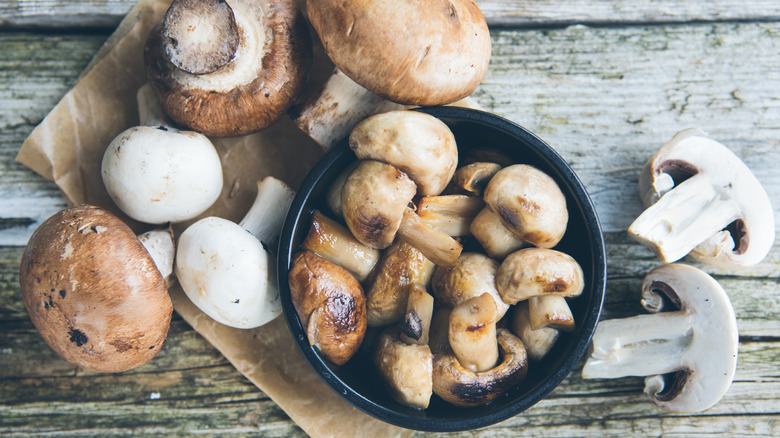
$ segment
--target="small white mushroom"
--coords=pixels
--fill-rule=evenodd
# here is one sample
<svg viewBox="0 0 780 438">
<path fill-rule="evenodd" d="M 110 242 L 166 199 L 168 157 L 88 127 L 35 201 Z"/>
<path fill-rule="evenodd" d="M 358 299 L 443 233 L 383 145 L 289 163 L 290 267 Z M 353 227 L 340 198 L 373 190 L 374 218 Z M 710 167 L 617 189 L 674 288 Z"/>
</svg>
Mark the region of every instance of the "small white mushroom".
<svg viewBox="0 0 780 438">
<path fill-rule="evenodd" d="M 276 284 L 274 256 L 266 248 L 274 248 L 285 217 L 295 193 L 284 183 L 270 176 L 258 182 L 258 193 L 254 203 L 239 225 L 219 217 L 210 217 L 202 219 L 190 226 L 181 234 L 177 251 L 175 271 L 180 284 L 191 301 L 202 311 L 218 322 L 237 328 L 252 328 L 260 326 L 276 318 L 281 312 L 279 294 Z"/>
<path fill-rule="evenodd" d="M 521 339 L 526 348 L 529 359 L 536 361 L 541 360 L 552 348 L 555 344 L 559 336 L 560 332 L 556 329 L 548 327 L 543 327 L 536 329 L 532 328 L 528 301 L 522 301 L 516 304 L 512 317 L 511 324 L 511 331 Z"/>
<path fill-rule="evenodd" d="M 434 307 L 434 298 L 429 294 L 424 286 L 417 283 L 413 283 L 408 286 L 409 290 L 406 311 L 404 317 L 399 325 L 401 329 L 400 339 L 406 343 L 411 344 L 415 344 L 428 345 L 431 324 Z"/>
<path fill-rule="evenodd" d="M 427 344 L 408 344 L 401 341 L 398 336 L 398 330 L 394 328 L 384 330 L 380 336 L 372 358 L 387 387 L 392 398 L 402 404 L 419 409 L 424 409 L 428 407 L 433 392 L 432 371 L 433 354 Z"/>
<path fill-rule="evenodd" d="M 431 281 L 431 286 L 435 297 L 446 306 L 453 307 L 467 300 L 486 293 L 490 294 L 494 299 L 498 314 L 498 319 L 502 318 L 509 309 L 510 305 L 503 301 L 496 287 L 495 276 L 499 266 L 498 262 L 480 253 L 472 252 L 462 253 L 452 267 L 435 267 Z"/>
<path fill-rule="evenodd" d="M 628 228 L 629 235 L 653 250 L 662 262 L 671 263 L 689 254 L 701 262 L 724 269 L 757 264 L 765 257 L 773 245 L 775 234 L 773 211 L 769 198 L 760 183 L 745 164 L 725 146 L 707 137 L 699 129 L 689 129 L 681 132 L 655 153 L 645 166 L 639 180 L 640 194 L 647 209 Z"/>
<path fill-rule="evenodd" d="M 201 214 L 216 201 L 222 190 L 223 178 L 220 160 L 216 150 L 210 140 L 202 134 L 191 131 L 179 131 L 167 120 L 158 118 L 162 112 L 148 84 L 138 90 L 139 111 L 142 120 L 155 126 L 138 126 L 130 128 L 119 134 L 109 145 L 104 153 L 101 165 L 102 180 L 111 198 L 122 211 L 132 218 L 145 223 L 158 224 L 187 221 Z"/>
<path fill-rule="evenodd" d="M 562 331 L 569 332 L 575 330 L 575 321 L 570 308 L 565 298 L 557 295 L 545 295 L 541 296 L 532 297 L 528 299 L 531 324 L 532 329 L 553 328 Z"/>
<path fill-rule="evenodd" d="M 476 373 L 482 372 L 493 368 L 498 361 L 499 356 L 498 345 L 496 339 L 496 324 L 498 320 L 498 314 L 495 301 L 490 294 L 486 293 L 467 300 L 454 307 L 450 315 L 449 328 L 449 343 L 455 356 L 462 367 Z"/>
<path fill-rule="evenodd" d="M 584 275 L 582 269 L 575 259 L 560 251 L 542 248 L 526 248 L 512 253 L 500 264 L 496 274 L 496 287 L 504 301 L 509 304 L 515 304 L 520 301 L 537 296 L 555 295 L 565 297 L 573 297 L 581 295 L 584 288 Z"/>
<path fill-rule="evenodd" d="M 704 411 L 715 405 L 724 396 L 732 381 L 737 364 L 738 334 L 736 318 L 728 296 L 718 282 L 706 273 L 687 265 L 674 264 L 660 266 L 646 275 L 642 288 L 642 305 L 653 314 L 640 315 L 623 319 L 604 320 L 599 323 L 592 339 L 592 351 L 584 366 L 582 373 L 583 378 L 615 378 L 627 376 L 647 376 L 645 389 L 654 404 L 667 411 L 685 413 Z M 661 312 L 668 301 L 678 309 L 666 312 Z"/>
</svg>

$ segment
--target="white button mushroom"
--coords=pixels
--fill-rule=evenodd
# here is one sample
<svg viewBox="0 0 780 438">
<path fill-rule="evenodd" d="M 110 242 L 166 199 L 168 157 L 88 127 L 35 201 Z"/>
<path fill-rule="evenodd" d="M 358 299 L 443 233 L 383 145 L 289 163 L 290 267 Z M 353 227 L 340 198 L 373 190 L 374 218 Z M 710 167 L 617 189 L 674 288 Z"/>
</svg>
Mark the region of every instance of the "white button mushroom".
<svg viewBox="0 0 780 438">
<path fill-rule="evenodd" d="M 220 159 L 211 141 L 205 135 L 191 131 L 181 131 L 172 127 L 169 122 L 158 118 L 161 112 L 148 84 L 138 90 L 139 112 L 143 121 L 151 125 L 132 127 L 119 134 L 108 146 L 104 153 L 101 165 L 101 176 L 107 191 L 115 203 L 125 214 L 139 221 L 152 224 L 187 221 L 201 214 L 214 203 L 221 193 L 223 181 Z"/>
<path fill-rule="evenodd" d="M 627 376 L 647 376 L 645 390 L 656 405 L 667 411 L 684 413 L 699 412 L 714 406 L 724 395 L 732 382 L 737 363 L 738 335 L 736 318 L 728 296 L 715 279 L 700 270 L 687 265 L 674 264 L 660 266 L 646 275 L 642 288 L 642 305 L 653 314 L 641 315 L 623 319 L 603 320 L 598 324 L 592 340 L 592 351 L 584 366 L 582 373 L 583 378 L 615 378 Z M 667 300 L 680 308 L 673 311 L 657 313 L 661 311 Z"/>
<path fill-rule="evenodd" d="M 775 229 L 773 211 L 769 198 L 760 183 L 742 161 L 725 146 L 707 137 L 699 129 L 690 129 L 681 132 L 656 152 L 644 167 L 639 183 L 642 200 L 647 208 L 628 228 L 629 235 L 653 250 L 661 262 L 668 263 L 676 261 L 689 254 L 701 262 L 725 269 L 758 264 L 767 254 L 774 243 Z"/>
<path fill-rule="evenodd" d="M 239 225 L 219 217 L 210 217 L 202 219 L 187 228 L 180 236 L 176 257 L 175 272 L 180 284 L 189 298 L 199 309 L 218 322 L 232 327 L 248 329 L 263 325 L 277 317 L 281 312 L 279 296 L 276 281 L 274 257 L 266 248 L 274 245 L 294 195 L 293 191 L 282 182 L 272 177 L 268 177 L 258 182 L 258 192 L 254 203 Z"/>
<path fill-rule="evenodd" d="M 554 295 L 565 297 L 575 297 L 581 295 L 584 288 L 584 275 L 581 267 L 574 258 L 560 251 L 542 248 L 527 248 L 512 253 L 500 264 L 496 274 L 496 287 L 505 303 L 512 304 L 537 296 Z"/>
</svg>

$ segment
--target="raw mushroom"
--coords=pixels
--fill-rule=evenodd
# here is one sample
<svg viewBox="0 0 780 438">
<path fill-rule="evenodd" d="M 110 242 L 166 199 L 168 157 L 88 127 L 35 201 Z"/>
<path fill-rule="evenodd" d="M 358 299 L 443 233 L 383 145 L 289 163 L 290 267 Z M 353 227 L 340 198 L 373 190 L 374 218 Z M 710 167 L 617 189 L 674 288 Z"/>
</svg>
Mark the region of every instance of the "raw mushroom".
<svg viewBox="0 0 780 438">
<path fill-rule="evenodd" d="M 20 271 L 20 289 L 33 324 L 50 347 L 71 363 L 97 372 L 121 372 L 144 364 L 159 352 L 168 332 L 173 308 L 164 280 L 152 257 L 128 226 L 110 212 L 97 207 L 82 205 L 60 211 L 42 223 L 32 235 L 22 257 Z"/>
<path fill-rule="evenodd" d="M 554 250 L 542 248 L 525 248 L 509 255 L 499 266 L 496 275 L 496 287 L 504 301 L 509 304 L 515 304 L 520 301 L 536 296 L 555 295 L 563 297 L 575 297 L 581 295 L 584 287 L 584 279 L 583 272 L 577 261 L 567 254 Z"/>
<path fill-rule="evenodd" d="M 491 212 L 499 216 L 503 225 L 517 237 L 538 247 L 553 248 L 562 238 L 568 225 L 568 214 L 566 199 L 557 183 L 549 175 L 534 167 L 522 164 L 516 164 L 501 169 L 491 179 L 484 192 L 484 199 Z M 479 241 L 489 240 L 490 236 L 478 232 L 472 222 L 472 232 Z"/>
<path fill-rule="evenodd" d="M 359 159 L 377 160 L 392 165 L 405 173 L 416 183 L 418 194 L 422 196 L 438 195 L 443 191 L 454 174 L 458 161 L 458 150 L 454 135 L 446 124 L 432 115 L 414 111 L 392 111 L 370 117 L 360 122 L 351 132 L 349 138 L 349 146 Z"/>
<path fill-rule="evenodd" d="M 647 208 L 627 229 L 630 235 L 653 250 L 662 262 L 669 263 L 680 259 L 689 253 L 699 261 L 724 269 L 755 265 L 765 257 L 773 245 L 775 233 L 773 211 L 769 198 L 760 183 L 745 164 L 725 146 L 707 137 L 699 129 L 689 129 L 681 132 L 656 152 L 644 167 L 639 183 L 642 200 Z"/>
<path fill-rule="evenodd" d="M 348 126 L 347 132 L 358 121 L 378 110 L 362 102 L 372 102 L 376 105 L 386 105 L 379 97 L 401 104 L 420 105 L 439 105 L 454 102 L 471 94 L 482 80 L 487 70 L 491 53 L 491 43 L 488 27 L 478 7 L 471 0 L 457 0 L 441 3 L 395 2 L 384 0 L 365 2 L 340 2 L 333 0 L 308 0 L 306 5 L 308 16 L 328 55 L 341 73 L 335 74 L 323 90 L 299 110 L 295 121 L 305 132 L 309 133 L 327 149 L 332 146 L 327 137 L 318 136 L 319 127 L 337 125 Z M 346 111 L 342 109 L 361 107 L 358 111 Z"/>
<path fill-rule="evenodd" d="M 528 368 L 528 357 L 522 341 L 505 329 L 501 328 L 497 330 L 497 340 L 501 355 L 501 362 L 492 369 L 479 373 L 475 373 L 461 366 L 455 356 L 451 353 L 436 355 L 433 364 L 433 391 L 444 400 L 457 406 L 468 407 L 481 405 L 496 399 L 525 378 Z"/>
<path fill-rule="evenodd" d="M 436 267 L 434 271 L 431 284 L 434 295 L 442 304 L 453 307 L 467 300 L 486 293 L 490 294 L 494 299 L 498 314 L 498 319 L 502 318 L 509 308 L 509 304 L 503 301 L 496 287 L 495 277 L 499 264 L 494 260 L 480 253 L 470 252 L 461 254 L 453 267 Z"/>
<path fill-rule="evenodd" d="M 164 279 L 167 287 L 169 288 L 175 283 L 176 279 L 173 270 L 175 254 L 175 241 L 172 228 L 170 226 L 164 229 L 156 229 L 148 231 L 137 236 L 139 240 L 147 250 L 152 257 L 154 262 Z"/>
<path fill-rule="evenodd" d="M 557 341 L 560 332 L 556 329 L 548 327 L 543 327 L 536 329 L 532 329 L 528 301 L 518 302 L 512 315 L 511 326 L 511 331 L 520 338 L 526 348 L 529 359 L 533 361 L 539 361 L 550 351 Z"/>
<path fill-rule="evenodd" d="M 645 276 L 642 287 L 642 306 L 652 314 L 600 321 L 592 339 L 592 350 L 582 370 L 582 378 L 615 378 L 627 376 L 649 376 L 645 381 L 645 392 L 649 394 L 654 404 L 667 411 L 685 413 L 700 412 L 714 406 L 728 390 L 735 372 L 738 348 L 738 332 L 736 318 L 728 296 L 717 281 L 699 269 L 687 265 L 673 264 L 657 267 Z M 662 312 L 669 302 L 676 310 Z"/>
<path fill-rule="evenodd" d="M 304 19 L 293 0 L 268 0 L 260 1 L 238 0 L 175 0 L 166 13 L 163 22 L 151 31 L 144 48 L 144 61 L 148 78 L 166 111 L 176 122 L 210 136 L 236 136 L 250 133 L 268 126 L 289 109 L 304 85 L 311 62 L 310 38 Z"/>
<path fill-rule="evenodd" d="M 346 363 L 357 351 L 365 336 L 367 324 L 365 299 L 362 288 L 355 278 L 344 269 L 337 265 L 308 251 L 304 251 L 294 255 L 288 276 L 292 301 L 302 325 L 306 331 L 310 345 L 319 349 L 329 360 L 338 365 Z"/>
<path fill-rule="evenodd" d="M 454 307 L 450 314 L 449 327 L 449 344 L 460 365 L 464 368 L 476 373 L 485 371 L 494 367 L 498 360 L 498 347 L 496 339 L 496 324 L 499 318 L 495 301 L 489 293 L 483 294 L 466 300 Z"/>
<path fill-rule="evenodd" d="M 391 397 L 400 403 L 418 409 L 424 409 L 428 407 L 433 392 L 432 371 L 433 356 L 428 345 L 424 344 L 409 344 L 401 341 L 398 336 L 398 329 L 390 328 L 383 331 L 380 336 L 374 351 L 373 360 L 389 391 Z"/>
<path fill-rule="evenodd" d="M 108 146 L 103 156 L 101 166 L 101 176 L 107 191 L 115 203 L 125 214 L 139 221 L 152 224 L 187 221 L 201 214 L 216 201 L 222 191 L 223 179 L 220 159 L 211 141 L 205 135 L 191 131 L 181 131 L 173 127 L 169 120 L 158 118 L 160 111 L 155 98 L 149 96 L 151 89 L 147 84 L 140 88 L 137 94 L 140 117 L 150 125 L 132 127 L 119 134 Z"/>
<path fill-rule="evenodd" d="M 239 224 L 217 217 L 207 217 L 191 225 L 180 235 L 175 268 L 177 278 L 188 297 L 199 309 L 218 322 L 233 327 L 246 329 L 258 327 L 276 318 L 281 312 L 279 294 L 276 283 L 274 256 L 266 248 L 276 248 L 275 243 L 294 195 L 293 191 L 284 183 L 272 177 L 267 177 L 258 183 L 257 196 L 249 211 Z"/>
</svg>

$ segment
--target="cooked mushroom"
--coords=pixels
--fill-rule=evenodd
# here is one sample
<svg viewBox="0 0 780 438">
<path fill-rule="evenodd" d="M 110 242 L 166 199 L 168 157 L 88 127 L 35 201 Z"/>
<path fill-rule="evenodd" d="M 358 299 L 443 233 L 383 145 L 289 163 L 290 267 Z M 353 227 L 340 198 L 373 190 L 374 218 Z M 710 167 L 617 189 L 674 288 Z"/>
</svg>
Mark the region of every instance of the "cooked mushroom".
<svg viewBox="0 0 780 438">
<path fill-rule="evenodd" d="M 469 252 L 461 254 L 453 267 L 436 267 L 433 274 L 431 285 L 435 297 L 446 306 L 453 307 L 467 300 L 486 293 L 490 294 L 494 299 L 498 314 L 498 319 L 502 318 L 509 308 L 509 304 L 503 301 L 496 287 L 495 275 L 499 265 L 496 261 L 480 253 Z"/>
<path fill-rule="evenodd" d="M 454 307 L 450 314 L 449 327 L 449 344 L 459 363 L 462 367 L 473 372 L 482 372 L 493 368 L 498 360 L 498 347 L 496 339 L 496 324 L 499 318 L 494 298 L 488 293 L 483 294 L 466 300 Z"/>
<path fill-rule="evenodd" d="M 548 327 L 543 327 L 536 329 L 532 328 L 529 310 L 529 300 L 518 302 L 513 313 L 511 323 L 511 331 L 522 340 L 527 352 L 529 358 L 534 361 L 539 361 L 552 349 L 558 338 L 560 332 L 556 329 Z"/>
<path fill-rule="evenodd" d="M 205 135 L 191 131 L 181 131 L 171 126 L 169 120 L 159 119 L 159 105 L 154 98 L 149 98 L 148 94 L 152 92 L 148 84 L 138 90 L 139 114 L 150 126 L 134 126 L 120 133 L 107 147 L 101 163 L 101 176 L 107 192 L 118 207 L 131 218 L 151 224 L 186 221 L 201 214 L 216 201 L 222 190 L 223 178 L 220 159 L 211 141 Z"/>
<path fill-rule="evenodd" d="M 419 409 L 424 409 L 428 407 L 433 392 L 432 373 L 432 366 L 433 356 L 427 344 L 407 344 L 398 339 L 398 329 L 390 328 L 383 331 L 379 338 L 374 352 L 373 359 L 379 373 L 383 378 L 392 398 L 402 404 Z"/>
<path fill-rule="evenodd" d="M 442 4 L 425 5 L 412 2 L 399 2 L 378 1 L 358 3 L 346 3 L 329 0 L 307 1 L 307 11 L 312 25 L 319 36 L 328 55 L 344 76 L 334 75 L 327 88 L 297 112 L 302 115 L 296 122 L 306 132 L 311 133 L 326 149 L 331 146 L 326 139 L 317 135 L 318 128 L 333 125 L 351 125 L 356 119 L 349 120 L 352 112 L 343 112 L 341 117 L 333 113 L 355 106 L 354 100 L 378 103 L 377 96 L 402 104 L 421 105 L 439 105 L 453 102 L 472 94 L 486 73 L 490 57 L 490 39 L 487 25 L 478 7 L 470 0 L 456 0 Z M 358 114 L 359 119 L 377 111 L 367 104 Z"/>
<path fill-rule="evenodd" d="M 267 177 L 258 182 L 257 196 L 252 206 L 239 224 L 217 217 L 208 217 L 200 220 L 188 227 L 179 237 L 175 270 L 178 280 L 188 297 L 199 309 L 218 322 L 232 327 L 248 329 L 263 325 L 277 317 L 281 312 L 279 294 L 276 284 L 274 256 L 267 248 L 274 248 L 288 209 L 295 193 L 284 183 L 272 177 Z"/>
<path fill-rule="evenodd" d="M 528 368 L 527 354 L 522 341 L 505 329 L 501 328 L 496 331 L 501 357 L 501 362 L 493 368 L 483 372 L 475 373 L 461 366 L 453 353 L 436 355 L 433 364 L 433 391 L 444 400 L 455 405 L 465 407 L 477 406 L 494 400 L 519 383 L 525 378 Z"/>
<path fill-rule="evenodd" d="M 429 334 L 429 345 L 433 354 L 437 355 L 444 352 L 451 351 L 449 344 L 449 319 L 452 308 L 445 306 L 440 306 L 435 308 L 432 318 Z"/>
<path fill-rule="evenodd" d="M 583 378 L 615 378 L 627 376 L 651 376 L 645 379 L 645 389 L 654 404 L 667 411 L 685 413 L 700 412 L 713 406 L 724 396 L 732 381 L 737 363 L 738 337 L 736 318 L 728 296 L 718 282 L 706 273 L 687 265 L 673 264 L 658 267 L 646 275 L 642 287 L 642 306 L 653 314 L 642 315 L 621 319 L 603 320 L 598 324 L 592 340 L 592 350 L 582 370 Z M 670 302 L 677 310 L 661 312 Z"/>
<path fill-rule="evenodd" d="M 530 245 L 527 242 L 519 238 L 503 224 L 499 215 L 495 213 L 488 207 L 484 207 L 473 219 L 469 226 L 469 230 L 485 251 L 490 257 L 499 260 L 516 251 Z"/>
<path fill-rule="evenodd" d="M 584 279 L 583 272 L 577 261 L 567 254 L 554 250 L 542 248 L 525 248 L 511 254 L 500 264 L 496 274 L 496 287 L 505 303 L 512 304 L 535 296 L 554 295 L 565 297 L 573 297 L 578 296 L 582 293 L 584 286 Z"/>
<path fill-rule="evenodd" d="M 558 295 L 546 295 L 532 297 L 528 299 L 531 324 L 532 329 L 551 328 L 566 332 L 574 331 L 575 327 L 575 322 L 570 308 L 565 298 Z"/>
<path fill-rule="evenodd" d="M 356 353 L 364 338 L 367 325 L 365 300 L 362 288 L 356 279 L 344 269 L 337 265 L 308 251 L 304 251 L 295 255 L 288 274 L 291 298 L 302 325 L 307 333 L 310 344 L 320 350 L 329 360 L 338 365 L 344 364 Z"/>
<path fill-rule="evenodd" d="M 775 227 L 772 207 L 769 198 L 760 183 L 745 164 L 725 146 L 707 137 L 699 129 L 689 129 L 681 132 L 656 152 L 644 167 L 639 183 L 642 200 L 647 208 L 627 229 L 630 235 L 653 250 L 662 262 L 669 263 L 680 259 L 689 253 L 699 261 L 725 269 L 758 264 L 767 254 L 774 243 Z"/>
<path fill-rule="evenodd" d="M 502 165 L 492 162 L 473 162 L 457 169 L 450 183 L 449 190 L 456 193 L 462 193 L 475 196 L 481 196 L 490 179 L 501 169 Z"/>
<path fill-rule="evenodd" d="M 428 285 L 435 266 L 419 250 L 403 241 L 399 240 L 392 245 L 384 252 L 378 266 L 376 275 L 366 293 L 368 324 L 372 326 L 378 326 L 390 324 L 396 322 L 403 317 L 407 304 L 409 291 L 408 286 L 414 284 Z"/>
<path fill-rule="evenodd" d="M 456 195 L 430 196 L 421 198 L 418 203 L 417 213 L 420 218 L 434 228 L 451 236 L 465 236 L 469 234 L 469 227 L 474 218 L 484 206 L 484 201 L 480 198 L 476 196 Z"/>
<path fill-rule="evenodd" d="M 342 225 L 324 215 L 316 209 L 312 215 L 312 221 L 309 231 L 302 244 L 302 249 L 310 251 L 335 263 L 346 269 L 356 277 L 358 281 L 364 281 L 373 269 L 380 257 L 379 251 L 362 244 Z"/>
<path fill-rule="evenodd" d="M 287 111 L 299 94 L 305 82 L 311 61 L 310 39 L 305 22 L 293 0 L 267 0 L 258 2 L 243 0 L 175 0 L 166 13 L 162 23 L 154 28 L 147 39 L 144 51 L 144 61 L 148 78 L 168 115 L 178 123 L 210 136 L 234 136 L 247 134 L 261 129 L 271 124 Z"/>
<path fill-rule="evenodd" d="M 338 218 L 343 218 L 342 203 L 342 191 L 348 177 L 355 169 L 360 162 L 361 161 L 354 161 L 339 174 L 328 189 L 326 196 L 326 203 L 330 211 Z"/>
<path fill-rule="evenodd" d="M 399 237 L 414 246 L 430 260 L 436 265 L 448 267 L 455 264 L 463 249 L 462 244 L 443 231 L 435 229 L 432 225 L 422 218 L 409 208 L 405 209 L 400 225 L 397 232 Z"/>
<path fill-rule="evenodd" d="M 458 160 L 458 151 L 454 135 L 446 124 L 434 116 L 416 111 L 391 111 L 370 117 L 360 122 L 351 132 L 349 138 L 349 146 L 359 159 L 377 160 L 394 166 L 405 173 L 416 183 L 418 194 L 422 196 L 438 195 L 443 191 L 454 174 Z"/>
<path fill-rule="evenodd" d="M 483 196 L 488 207 L 500 217 L 503 224 L 518 238 L 526 241 L 538 247 L 553 248 L 562 238 L 568 225 L 568 214 L 566 199 L 557 183 L 546 173 L 532 166 L 521 164 L 516 164 L 501 169 L 491 179 L 486 188 Z"/>
<path fill-rule="evenodd" d="M 408 286 L 409 290 L 406 311 L 400 325 L 401 330 L 399 338 L 407 344 L 421 344 L 428 345 L 430 329 L 434 307 L 434 298 L 429 294 L 424 286 L 418 283 L 413 283 Z"/>
<path fill-rule="evenodd" d="M 32 235 L 23 254 L 20 269 L 20 286 L 23 299 L 35 327 L 49 346 L 63 358 L 76 365 L 98 372 L 120 372 L 142 365 L 156 355 L 167 335 L 173 308 L 164 280 L 153 259 L 129 227 L 111 213 L 98 207 L 80 205 L 60 211 L 42 223 Z"/>
</svg>

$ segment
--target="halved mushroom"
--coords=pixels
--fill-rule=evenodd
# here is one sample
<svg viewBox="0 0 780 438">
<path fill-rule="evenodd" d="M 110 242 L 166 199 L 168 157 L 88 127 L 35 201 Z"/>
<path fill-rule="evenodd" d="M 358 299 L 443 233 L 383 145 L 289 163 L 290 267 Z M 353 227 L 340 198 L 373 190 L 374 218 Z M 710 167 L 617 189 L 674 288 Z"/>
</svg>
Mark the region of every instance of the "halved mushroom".
<svg viewBox="0 0 780 438">
<path fill-rule="evenodd" d="M 493 368 L 498 360 L 498 347 L 496 339 L 496 324 L 498 320 L 497 306 L 492 296 L 488 292 L 484 294 L 471 298 L 455 306 L 450 314 L 449 327 L 449 344 L 459 363 L 462 367 L 473 372 L 482 372 Z"/>
<path fill-rule="evenodd" d="M 536 329 L 532 328 L 531 319 L 529 309 L 529 300 L 517 302 L 512 316 L 511 325 L 511 331 L 521 339 L 527 351 L 528 356 L 531 360 L 538 361 L 542 359 L 552 349 L 558 338 L 560 332 L 556 329 L 548 327 L 543 327 Z"/>
<path fill-rule="evenodd" d="M 402 404 L 419 409 L 424 409 L 428 407 L 433 392 L 432 371 L 433 356 L 427 344 L 408 344 L 400 341 L 397 328 L 390 328 L 383 331 L 379 338 L 374 352 L 373 359 L 379 373 L 383 378 L 392 398 Z"/>
<path fill-rule="evenodd" d="M 560 251 L 542 248 L 525 248 L 511 254 L 500 264 L 496 274 L 496 287 L 504 301 L 509 304 L 515 304 L 520 301 L 536 296 L 555 295 L 563 297 L 573 297 L 578 296 L 582 293 L 584 286 L 584 278 L 582 269 L 575 259 Z"/>
<path fill-rule="evenodd" d="M 525 378 L 528 368 L 528 357 L 522 341 L 505 329 L 499 328 L 497 332 L 497 339 L 502 361 L 493 368 L 483 372 L 476 373 L 462 367 L 453 353 L 436 355 L 433 364 L 433 391 L 444 400 L 455 405 L 465 407 L 477 406 L 495 400 L 511 388 L 519 383 Z"/>
<path fill-rule="evenodd" d="M 344 226 L 322 214 L 319 210 L 315 210 L 312 215 L 312 221 L 309 231 L 302 244 L 302 249 L 310 251 L 335 263 L 346 269 L 356 277 L 361 282 L 365 280 L 373 269 L 380 257 L 379 251 L 364 245 L 358 241 Z"/>
<path fill-rule="evenodd" d="M 428 345 L 430 329 L 434 307 L 434 298 L 429 294 L 424 286 L 418 283 L 409 284 L 408 298 L 406 311 L 402 320 L 399 324 L 401 330 L 400 339 L 406 343 L 411 344 L 421 344 Z"/>
<path fill-rule="evenodd" d="M 292 301 L 301 322 L 307 333 L 310 344 L 320 350 L 329 360 L 338 365 L 346 363 L 357 351 L 365 336 L 367 326 L 365 297 L 358 281 L 343 268 L 309 251 L 304 251 L 295 255 L 288 274 Z"/>
<path fill-rule="evenodd" d="M 474 218 L 484 206 L 484 201 L 480 198 L 476 196 L 458 195 L 444 195 L 442 196 L 429 196 L 421 198 L 418 203 L 417 213 L 420 218 L 434 228 L 451 236 L 465 236 L 469 234 L 469 227 Z"/>
<path fill-rule="evenodd" d="M 189 226 L 180 236 L 176 257 L 176 275 L 184 291 L 192 302 L 202 311 L 217 322 L 233 327 L 246 329 L 260 326 L 276 318 L 281 312 L 279 294 L 276 284 L 274 256 L 267 248 L 274 248 L 285 217 L 295 193 L 284 183 L 272 177 L 267 177 L 258 182 L 257 197 L 247 213 L 239 224 L 217 217 L 206 217 Z"/>
<path fill-rule="evenodd" d="M 725 269 L 758 264 L 767 254 L 774 243 L 775 229 L 773 210 L 769 198 L 760 183 L 745 164 L 725 146 L 707 137 L 699 129 L 688 129 L 679 133 L 653 155 L 644 168 L 639 181 L 641 199 L 647 208 L 627 229 L 630 235 L 653 250 L 661 261 L 669 263 L 680 259 L 689 253 L 699 261 Z"/>
<path fill-rule="evenodd" d="M 192 131 L 181 131 L 173 127 L 169 120 L 162 115 L 159 104 L 151 94 L 151 87 L 146 83 L 137 93 L 140 117 L 150 125 L 132 127 L 119 134 L 106 148 L 101 163 L 101 176 L 107 192 L 115 203 L 125 214 L 138 221 L 154 224 L 185 221 L 194 218 L 202 213 L 216 201 L 222 191 L 223 179 L 220 159 L 214 146 L 205 135 Z"/>
<path fill-rule="evenodd" d="M 627 376 L 650 376 L 645 381 L 645 389 L 654 404 L 667 411 L 685 413 L 699 412 L 714 406 L 724 395 L 730 386 L 736 369 L 738 346 L 738 334 L 736 318 L 728 296 L 718 282 L 706 273 L 690 266 L 679 264 L 659 266 L 646 275 L 642 287 L 642 306 L 653 314 L 610 320 L 602 320 L 597 327 L 592 340 L 592 351 L 583 368 L 582 378 L 615 378 Z M 667 312 L 661 312 L 670 302 L 677 309 Z"/>
<path fill-rule="evenodd" d="M 484 192 L 484 198 L 488 207 L 501 218 L 502 223 L 517 237 L 538 247 L 553 248 L 562 238 L 568 225 L 568 213 L 565 197 L 555 180 L 544 172 L 532 166 L 521 164 L 515 164 L 501 169 L 491 179 Z"/>
<path fill-rule="evenodd" d="M 262 1 L 232 0 L 175 0 L 166 13 L 162 23 L 154 28 L 147 39 L 144 51 L 144 61 L 148 78 L 168 115 L 177 122 L 210 136 L 234 136 L 247 134 L 262 129 L 277 120 L 291 106 L 303 87 L 311 61 L 311 49 L 307 25 L 293 0 L 266 0 Z"/>
<path fill-rule="evenodd" d="M 498 319 L 502 318 L 509 308 L 509 304 L 503 301 L 496 287 L 495 277 L 499 264 L 494 260 L 480 253 L 471 252 L 461 254 L 453 267 L 436 267 L 434 271 L 431 284 L 434 295 L 440 302 L 452 308 L 467 300 L 488 292 L 494 299 L 498 314 Z"/>
<path fill-rule="evenodd" d="M 152 257 L 129 227 L 113 214 L 98 207 L 80 205 L 60 211 L 42 223 L 32 235 L 22 256 L 19 281 L 23 300 L 34 325 L 47 344 L 63 358 L 76 365 L 98 372 L 121 372 L 144 364 L 159 352 L 168 332 L 173 309 L 164 280 Z"/>
<path fill-rule="evenodd" d="M 434 308 L 429 335 L 429 345 L 433 354 L 437 355 L 440 353 L 451 351 L 449 343 L 449 318 L 452 310 L 453 309 L 447 306 L 439 306 Z"/>
<path fill-rule="evenodd" d="M 554 295 L 539 296 L 528 298 L 531 324 L 532 329 L 549 328 L 553 328 L 565 332 L 569 332 L 575 330 L 575 322 L 570 308 L 564 296 Z"/>
<path fill-rule="evenodd" d="M 376 275 L 366 293 L 368 321 L 370 326 L 379 326 L 394 323 L 403 317 L 407 304 L 409 291 L 408 286 L 414 284 L 428 285 L 435 266 L 416 248 L 403 241 L 399 240 L 384 252 L 378 266 Z"/>
<path fill-rule="evenodd" d="M 455 193 L 463 193 L 475 196 L 481 196 L 490 179 L 503 167 L 500 164 L 492 162 L 473 162 L 457 169 L 450 183 L 448 190 Z"/>
</svg>

